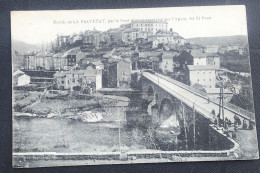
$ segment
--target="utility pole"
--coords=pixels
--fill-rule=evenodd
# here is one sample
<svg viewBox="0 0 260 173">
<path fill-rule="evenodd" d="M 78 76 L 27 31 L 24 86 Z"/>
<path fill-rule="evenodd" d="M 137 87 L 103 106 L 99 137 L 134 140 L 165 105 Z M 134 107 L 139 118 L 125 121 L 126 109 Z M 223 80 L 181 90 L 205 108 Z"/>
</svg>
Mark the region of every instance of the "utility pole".
<svg viewBox="0 0 260 173">
<path fill-rule="evenodd" d="M 184 123 L 184 129 L 185 137 L 186 145 L 186 149 L 188 149 L 187 142 L 187 131 L 186 127 L 187 127 L 186 123 L 185 112 L 185 108 L 183 102 L 181 102 L 182 110 L 183 119 Z"/>
<path fill-rule="evenodd" d="M 119 124 L 118 133 L 119 137 L 118 135 L 119 145 L 120 158 L 121 160 L 121 152 L 122 154 L 121 147 L 121 121 L 120 116 L 118 108 L 117 111 Z"/>
<path fill-rule="evenodd" d="M 195 151 L 196 143 L 196 116 L 195 107 L 195 103 L 193 103 L 193 132 L 194 136 L 193 137 L 194 145 L 194 149 Z"/>
<path fill-rule="evenodd" d="M 225 125 L 224 122 L 224 108 L 223 93 L 223 84 L 222 82 L 220 86 L 219 101 L 219 117 L 220 119 L 222 113 L 223 123 L 223 127 Z M 220 121 L 219 124 L 220 126 Z"/>
<path fill-rule="evenodd" d="M 158 87 L 159 85 L 159 74 L 157 72 L 158 82 Z"/>
</svg>

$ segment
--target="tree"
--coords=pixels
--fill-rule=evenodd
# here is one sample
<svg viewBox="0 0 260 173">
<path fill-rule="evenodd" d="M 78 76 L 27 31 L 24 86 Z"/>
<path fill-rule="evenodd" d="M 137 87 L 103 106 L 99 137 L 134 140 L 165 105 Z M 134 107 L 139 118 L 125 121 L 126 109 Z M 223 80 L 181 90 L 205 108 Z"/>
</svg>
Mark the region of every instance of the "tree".
<svg viewBox="0 0 260 173">
<path fill-rule="evenodd" d="M 239 93 L 239 94 L 234 95 L 230 101 L 230 103 L 231 103 L 237 106 L 252 112 L 254 111 L 253 106 L 253 98 L 252 91 L 251 87 L 248 87 L 244 86 Z"/>
<path fill-rule="evenodd" d="M 157 47 L 157 48 L 162 49 L 164 45 L 161 43 L 159 43 Z"/>
</svg>

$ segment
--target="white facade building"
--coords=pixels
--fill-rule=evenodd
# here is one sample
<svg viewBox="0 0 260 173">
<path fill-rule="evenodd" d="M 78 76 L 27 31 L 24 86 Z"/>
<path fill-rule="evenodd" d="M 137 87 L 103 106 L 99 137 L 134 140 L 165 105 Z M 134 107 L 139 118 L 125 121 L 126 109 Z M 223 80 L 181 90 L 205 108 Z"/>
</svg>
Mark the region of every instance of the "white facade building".
<svg viewBox="0 0 260 173">
<path fill-rule="evenodd" d="M 13 75 L 13 86 L 21 86 L 26 85 L 30 83 L 30 76 L 26 75 L 25 73 L 20 70 L 18 70 L 14 72 Z"/>
<path fill-rule="evenodd" d="M 217 67 L 206 65 L 188 65 L 188 73 L 189 79 L 188 79 L 191 86 L 195 84 L 199 84 L 205 87 L 211 88 L 215 88 L 216 82 L 216 72 L 218 69 Z"/>
<path fill-rule="evenodd" d="M 207 53 L 217 53 L 219 49 L 219 46 L 208 46 L 206 47 L 205 47 L 204 51 Z"/>
<path fill-rule="evenodd" d="M 220 67 L 220 57 L 216 54 L 214 54 L 202 52 L 199 50 L 193 50 L 191 53 L 192 57 L 193 55 L 194 61 L 194 65 L 199 65 L 199 66 L 203 65 L 214 66 L 218 68 Z"/>
<path fill-rule="evenodd" d="M 157 31 L 162 30 L 162 31 L 165 30 L 165 32 L 168 28 L 168 23 L 164 21 L 160 21 L 146 20 L 132 20 L 131 23 L 131 28 L 135 28 L 140 30 L 141 31 L 145 31 L 152 32 L 154 35 Z"/>
</svg>

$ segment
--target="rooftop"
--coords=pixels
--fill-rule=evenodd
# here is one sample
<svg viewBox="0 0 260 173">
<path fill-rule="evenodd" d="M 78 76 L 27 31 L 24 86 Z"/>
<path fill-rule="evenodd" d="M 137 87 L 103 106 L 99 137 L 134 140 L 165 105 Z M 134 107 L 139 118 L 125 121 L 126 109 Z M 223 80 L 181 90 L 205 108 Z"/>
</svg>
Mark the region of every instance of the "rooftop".
<svg viewBox="0 0 260 173">
<path fill-rule="evenodd" d="M 20 70 L 15 70 L 17 71 L 13 72 L 12 76 L 14 76 L 24 74 L 24 72 Z"/>
<path fill-rule="evenodd" d="M 107 53 L 103 55 L 104 58 L 108 58 L 112 56 L 114 54 L 115 50 L 115 48 L 111 49 L 113 50 L 107 52 Z"/>
<path fill-rule="evenodd" d="M 87 71 L 85 70 L 72 70 L 65 72 L 68 74 L 79 74 L 80 75 L 81 74 L 82 75 Z"/>
<path fill-rule="evenodd" d="M 67 54 L 70 55 L 76 55 L 79 51 L 80 50 L 73 49 Z"/>
<path fill-rule="evenodd" d="M 65 54 L 62 52 L 60 52 L 56 54 L 52 57 L 61 57 Z"/>
<path fill-rule="evenodd" d="M 133 28 L 128 28 L 124 30 L 124 33 L 133 32 L 139 31 L 139 29 Z"/>
<path fill-rule="evenodd" d="M 160 61 L 160 58 L 158 57 L 150 57 L 149 60 L 154 62 L 159 61 Z"/>
<path fill-rule="evenodd" d="M 173 32 L 172 31 L 164 30 L 159 30 L 155 33 L 157 34 L 158 33 L 164 33 L 173 34 Z"/>
<path fill-rule="evenodd" d="M 203 53 L 201 50 L 195 49 L 197 50 L 193 50 L 192 49 L 191 54 L 194 58 L 206 58 L 208 54 L 207 53 Z"/>
<path fill-rule="evenodd" d="M 162 59 L 173 59 L 171 58 L 175 57 L 179 56 L 179 53 L 175 52 L 168 52 L 166 53 L 165 53 L 162 55 Z"/>
<path fill-rule="evenodd" d="M 51 53 L 47 53 L 43 56 L 47 57 L 51 57 L 55 54 Z"/>
<path fill-rule="evenodd" d="M 204 65 L 188 65 L 188 69 L 191 71 L 207 70 L 217 70 L 220 68 L 214 67 L 216 66 Z"/>
<path fill-rule="evenodd" d="M 87 76 L 95 76 L 99 74 L 98 71 L 98 70 L 91 68 L 93 67 L 89 67 L 85 70 L 78 70 L 62 71 L 57 72 L 53 75 L 56 77 L 63 77 L 67 75 L 68 74 L 75 74 Z"/>
<path fill-rule="evenodd" d="M 54 77 L 62 77 L 66 75 L 66 72 L 61 72 L 63 71 L 59 72 L 56 72 L 54 75 Z"/>
<path fill-rule="evenodd" d="M 104 64 L 100 61 L 94 61 L 90 63 L 94 64 L 95 66 L 99 66 Z"/>
</svg>

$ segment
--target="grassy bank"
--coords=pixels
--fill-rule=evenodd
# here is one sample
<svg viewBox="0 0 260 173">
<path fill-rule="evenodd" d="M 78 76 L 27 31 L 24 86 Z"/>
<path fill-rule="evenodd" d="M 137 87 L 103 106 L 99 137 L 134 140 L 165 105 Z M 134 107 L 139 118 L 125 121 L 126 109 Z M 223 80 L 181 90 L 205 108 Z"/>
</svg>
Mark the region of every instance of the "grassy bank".
<svg viewBox="0 0 260 173">
<path fill-rule="evenodd" d="M 22 111 L 22 109 L 34 103 L 39 100 L 39 96 L 43 93 L 39 92 L 30 92 L 26 91 L 28 92 L 22 91 L 18 91 L 14 92 L 15 97 L 14 98 L 14 100 L 13 107 L 14 111 L 18 112 Z"/>
</svg>

